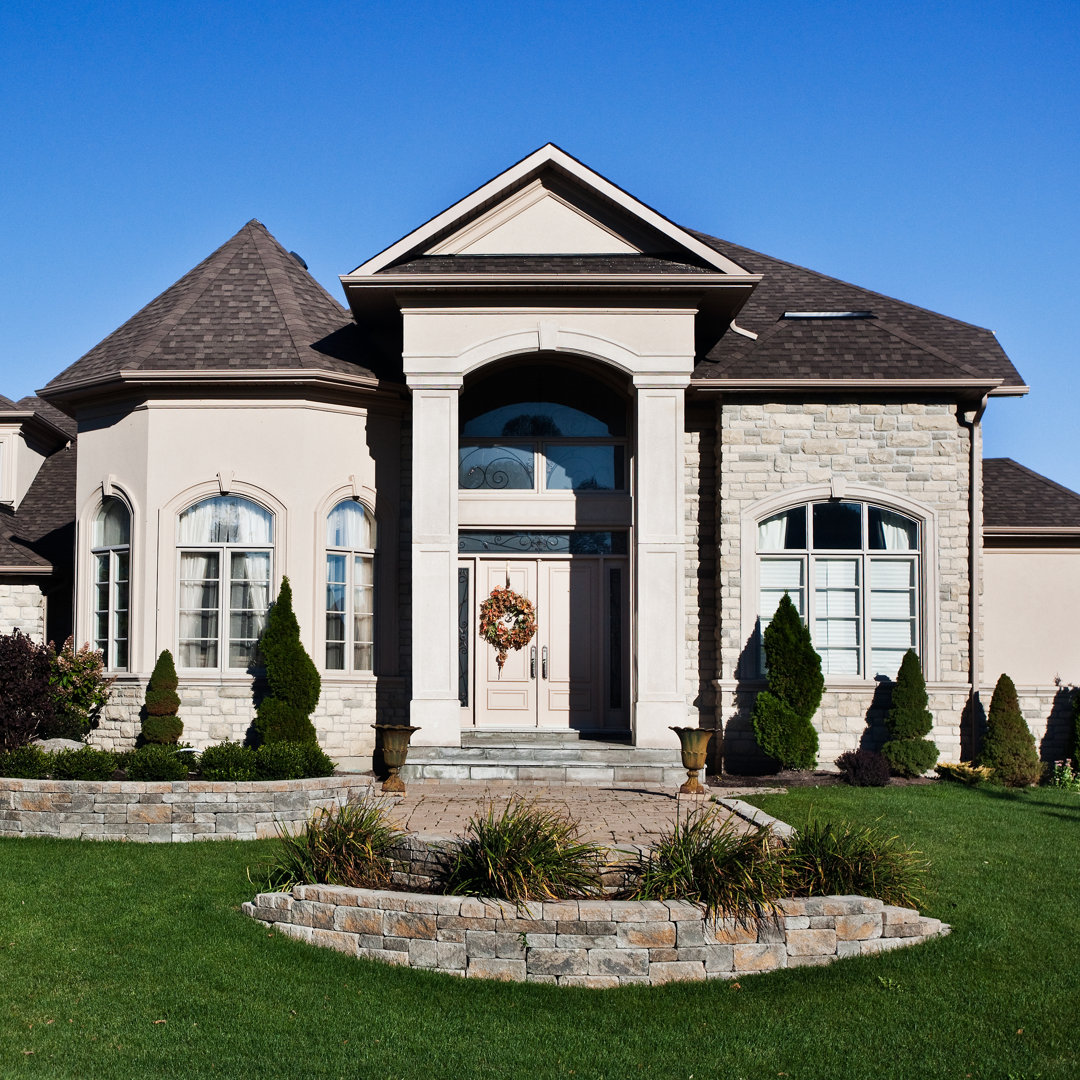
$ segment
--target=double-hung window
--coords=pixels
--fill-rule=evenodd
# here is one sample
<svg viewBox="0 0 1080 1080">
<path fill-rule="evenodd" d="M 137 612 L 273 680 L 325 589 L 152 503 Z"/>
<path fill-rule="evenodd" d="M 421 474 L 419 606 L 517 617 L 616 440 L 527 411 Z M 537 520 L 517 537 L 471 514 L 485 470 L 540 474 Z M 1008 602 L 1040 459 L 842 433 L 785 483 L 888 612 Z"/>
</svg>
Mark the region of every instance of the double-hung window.
<svg viewBox="0 0 1080 1080">
<path fill-rule="evenodd" d="M 374 570 L 375 520 L 370 511 L 360 502 L 345 500 L 336 505 L 328 516 L 326 538 L 326 669 L 330 671 L 373 672 L 374 634 Z"/>
<path fill-rule="evenodd" d="M 256 662 L 258 640 L 264 627 L 271 594 L 274 515 L 255 502 L 238 496 L 219 496 L 200 501 L 180 514 L 178 523 L 179 661 L 181 667 L 226 670 L 247 670 Z"/>
<path fill-rule="evenodd" d="M 93 520 L 91 531 L 93 576 L 93 629 L 94 645 L 102 654 L 106 670 L 127 670 L 129 663 L 130 551 L 130 512 L 124 502 L 115 497 L 107 497 Z"/>
<path fill-rule="evenodd" d="M 919 648 L 921 597 L 921 529 L 918 521 L 882 506 L 859 502 L 827 501 L 798 505 L 757 523 L 760 629 L 765 629 L 785 591 L 809 626 L 826 675 L 871 678 L 878 675 L 895 676 L 905 651 Z"/>
</svg>

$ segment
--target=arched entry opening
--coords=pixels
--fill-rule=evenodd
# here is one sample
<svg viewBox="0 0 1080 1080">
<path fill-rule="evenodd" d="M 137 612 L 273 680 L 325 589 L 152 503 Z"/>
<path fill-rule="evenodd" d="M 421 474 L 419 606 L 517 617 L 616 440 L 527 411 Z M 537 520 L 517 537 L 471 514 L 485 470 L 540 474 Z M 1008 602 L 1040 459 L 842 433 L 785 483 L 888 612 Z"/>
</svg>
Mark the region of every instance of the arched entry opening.
<svg viewBox="0 0 1080 1080">
<path fill-rule="evenodd" d="M 463 728 L 547 728 L 610 733 L 630 728 L 631 568 L 633 440 L 630 382 L 611 368 L 588 361 L 540 354 L 489 365 L 465 379 L 459 405 L 458 474 L 458 686 Z M 478 607 L 495 587 L 507 586 L 533 600 L 539 629 L 529 647 L 510 654 L 500 670 L 493 649 L 479 634 Z"/>
</svg>

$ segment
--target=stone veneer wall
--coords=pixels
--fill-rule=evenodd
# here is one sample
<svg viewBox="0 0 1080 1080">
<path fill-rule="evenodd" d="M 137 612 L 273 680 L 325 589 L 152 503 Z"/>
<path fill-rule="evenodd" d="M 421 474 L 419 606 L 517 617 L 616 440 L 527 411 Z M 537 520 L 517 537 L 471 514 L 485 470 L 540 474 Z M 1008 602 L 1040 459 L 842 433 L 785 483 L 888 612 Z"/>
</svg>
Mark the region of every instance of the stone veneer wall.
<svg viewBox="0 0 1080 1080">
<path fill-rule="evenodd" d="M 405 680 L 384 677 L 346 682 L 324 676 L 319 704 L 312 717 L 322 749 L 340 763 L 346 759 L 366 760 L 369 767 L 375 744 L 372 722 L 407 722 L 408 706 Z M 179 715 L 184 724 L 182 740 L 200 748 L 226 740 L 243 741 L 255 717 L 253 681 L 246 680 L 196 683 L 182 678 L 178 691 L 181 701 Z M 92 745 L 112 750 L 131 749 L 141 729 L 141 714 L 148 677 L 123 677 L 115 683 L 98 727 L 90 735 Z"/>
<path fill-rule="evenodd" d="M 742 580 L 756 553 L 741 551 L 743 514 L 755 503 L 774 494 L 836 479 L 881 489 L 885 501 L 891 491 L 933 506 L 937 514 L 937 552 L 924 552 L 924 559 L 936 559 L 939 592 L 935 603 L 923 603 L 927 618 L 936 618 L 939 679 L 927 681 L 931 707 L 936 721 L 932 735 L 944 760 L 959 758 L 961 721 L 968 700 L 970 508 L 968 498 L 970 467 L 970 431 L 959 420 L 955 403 L 730 403 L 721 404 L 718 413 L 717 467 L 719 483 L 720 696 L 725 732 L 725 754 L 733 770 L 762 764 L 747 714 L 759 683 L 739 680 L 741 657 L 748 640 L 742 622 Z M 819 762 L 828 767 L 840 752 L 858 746 L 870 722 L 869 743 L 877 746 L 884 737 L 874 683 L 831 689 L 828 685 L 815 722 L 820 738 Z"/>
<path fill-rule="evenodd" d="M 16 628 L 38 641 L 43 641 L 45 637 L 45 600 L 39 584 L 27 582 L 20 583 L 0 582 L 0 634 L 8 635 Z"/>
<path fill-rule="evenodd" d="M 372 780 L 365 776 L 340 776 L 302 780 L 233 782 L 186 781 L 164 782 L 111 781 L 71 781 L 0 778 L 0 835 L 172 842 L 199 839 L 252 839 L 276 836 L 278 822 L 290 827 L 304 824 L 316 809 L 345 804 L 370 793 Z"/>
<path fill-rule="evenodd" d="M 243 912 L 273 926 L 283 934 L 351 955 L 471 977 L 603 987 L 736 977 L 788 967 L 823 964 L 847 956 L 872 954 L 947 934 L 949 927 L 916 911 L 857 896 L 780 900 L 776 916 L 743 925 L 731 918 L 708 921 L 698 906 L 682 901 L 576 900 L 515 905 L 482 899 L 313 885 L 295 887 L 291 893 L 262 893 L 243 905 Z"/>
</svg>

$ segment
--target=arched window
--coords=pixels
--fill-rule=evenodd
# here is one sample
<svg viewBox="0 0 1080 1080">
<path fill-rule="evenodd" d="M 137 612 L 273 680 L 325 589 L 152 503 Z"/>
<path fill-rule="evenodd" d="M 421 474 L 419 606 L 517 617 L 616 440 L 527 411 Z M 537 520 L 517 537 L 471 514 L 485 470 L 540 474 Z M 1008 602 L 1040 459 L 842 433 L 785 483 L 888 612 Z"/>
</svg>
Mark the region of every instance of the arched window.
<svg viewBox="0 0 1080 1080">
<path fill-rule="evenodd" d="M 326 539 L 326 669 L 332 671 L 373 672 L 374 632 L 374 570 L 375 520 L 370 511 L 360 502 L 345 500 L 336 505 L 328 515 Z"/>
<path fill-rule="evenodd" d="M 757 527 L 760 629 L 764 631 L 785 591 L 808 624 L 825 674 L 868 678 L 878 675 L 895 676 L 905 651 L 919 648 L 921 597 L 921 529 L 918 521 L 891 509 L 866 503 L 843 501 L 820 501 L 799 505 L 760 521 Z"/>
<path fill-rule="evenodd" d="M 256 661 L 257 643 L 264 626 L 271 593 L 274 515 L 253 501 L 235 495 L 207 498 L 179 514 L 177 539 L 179 559 L 179 661 L 181 668 L 247 669 Z"/>
<path fill-rule="evenodd" d="M 525 364 L 502 369 L 466 389 L 460 401 L 459 490 L 502 490 L 546 492 L 625 492 L 627 488 L 627 399 L 622 393 L 579 370 L 549 365 Z"/>
<path fill-rule="evenodd" d="M 95 648 L 102 652 L 106 668 L 110 670 L 127 670 L 129 663 L 130 554 L 130 511 L 123 501 L 115 497 L 106 497 L 93 521 L 92 532 L 94 639 Z"/>
</svg>

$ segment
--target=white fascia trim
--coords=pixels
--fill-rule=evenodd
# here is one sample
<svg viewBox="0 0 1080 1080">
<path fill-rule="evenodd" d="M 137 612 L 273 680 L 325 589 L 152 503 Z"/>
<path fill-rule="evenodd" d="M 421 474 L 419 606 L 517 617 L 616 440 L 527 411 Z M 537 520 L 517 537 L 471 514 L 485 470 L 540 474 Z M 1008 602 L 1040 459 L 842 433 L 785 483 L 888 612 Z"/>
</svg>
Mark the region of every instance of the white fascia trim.
<svg viewBox="0 0 1080 1080">
<path fill-rule="evenodd" d="M 1002 379 L 795 379 L 717 379 L 703 378 L 694 380 L 693 387 L 698 390 L 715 392 L 748 391 L 789 391 L 820 390 L 825 393 L 839 390 L 938 390 L 957 389 L 987 392 L 987 388 L 1000 386 Z"/>
<path fill-rule="evenodd" d="M 582 288 L 629 287 L 654 289 L 665 287 L 709 289 L 755 286 L 763 276 L 746 274 L 718 276 L 710 274 L 552 274 L 439 274 L 425 275 L 388 273 L 372 278 L 355 279 L 345 275 L 340 279 L 347 290 L 393 288 L 397 291 L 430 291 L 434 286 L 442 290 L 459 287 L 475 291 L 479 288 L 504 291 L 509 287 L 557 287 L 563 290 Z"/>
<path fill-rule="evenodd" d="M 483 205 L 547 164 L 556 167 L 666 236 L 679 246 L 692 252 L 722 273 L 744 275 L 744 269 L 689 234 L 664 217 L 553 144 L 548 143 L 398 241 L 340 278 L 345 285 L 355 277 L 373 274 L 429 242 L 438 234 L 479 209 Z"/>
<path fill-rule="evenodd" d="M 989 391 L 989 396 L 1004 397 L 1017 397 L 1027 395 L 1030 391 L 1030 387 L 1024 383 L 1020 385 L 999 385 Z"/>
<path fill-rule="evenodd" d="M 376 388 L 380 381 L 374 377 L 307 369 L 212 369 L 195 371 L 182 369 L 147 372 L 140 370 L 122 370 L 101 376 L 94 376 L 57 385 L 48 391 L 49 395 L 68 394 L 121 383 L 152 386 L 174 383 L 209 383 L 217 385 L 233 383 L 249 386 L 253 384 L 328 383 L 370 388 Z"/>
<path fill-rule="evenodd" d="M 0 583 L 5 578 L 11 576 L 47 576 L 54 573 L 54 567 L 43 567 L 35 565 L 30 565 L 26 566 L 0 566 Z"/>
<path fill-rule="evenodd" d="M 984 526 L 983 531 L 985 536 L 1022 538 L 1026 536 L 1035 537 L 1051 537 L 1055 536 L 1068 537 L 1080 537 L 1080 527 L 1056 526 Z"/>
</svg>

